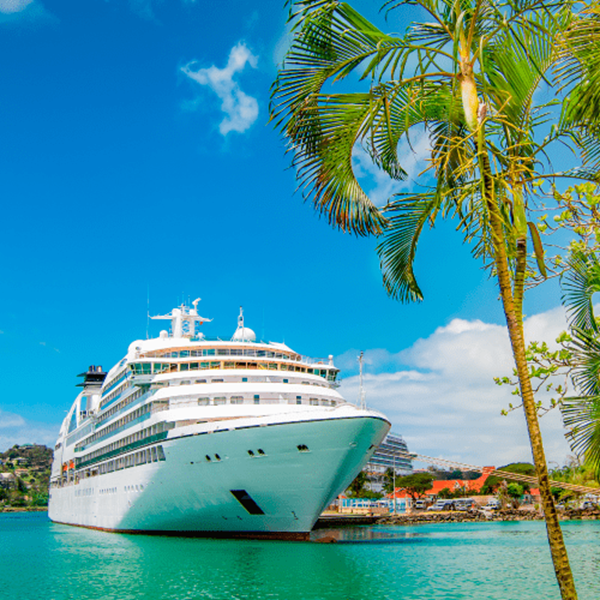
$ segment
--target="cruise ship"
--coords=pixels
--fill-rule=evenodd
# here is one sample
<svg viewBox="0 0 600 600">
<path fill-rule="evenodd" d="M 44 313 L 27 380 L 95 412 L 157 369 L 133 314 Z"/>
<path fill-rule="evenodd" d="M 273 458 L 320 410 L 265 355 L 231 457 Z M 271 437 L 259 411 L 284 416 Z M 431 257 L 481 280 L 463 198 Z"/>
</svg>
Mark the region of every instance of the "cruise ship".
<svg viewBox="0 0 600 600">
<path fill-rule="evenodd" d="M 107 372 L 93 365 L 82 375 L 81 391 L 64 419 L 55 448 L 50 487 L 49 516 L 55 522 L 114 532 L 305 539 L 322 511 L 357 475 L 391 428 L 385 415 L 347 403 L 338 391 L 338 371 L 331 358 L 320 360 L 301 356 L 283 343 L 257 342 L 255 333 L 245 325 L 241 308 L 236 329 L 231 340 L 209 339 L 199 331 L 202 324 L 211 321 L 198 315 L 198 299 L 189 306 L 183 305 L 153 319 L 169 320 L 172 326 L 157 337 L 131 342 L 125 357 Z"/>
</svg>

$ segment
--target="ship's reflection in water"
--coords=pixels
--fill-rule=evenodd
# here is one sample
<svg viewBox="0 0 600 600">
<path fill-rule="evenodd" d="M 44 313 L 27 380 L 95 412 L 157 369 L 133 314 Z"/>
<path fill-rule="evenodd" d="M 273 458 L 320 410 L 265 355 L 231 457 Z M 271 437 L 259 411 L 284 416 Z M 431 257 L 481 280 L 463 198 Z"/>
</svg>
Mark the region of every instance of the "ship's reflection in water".
<svg viewBox="0 0 600 600">
<path fill-rule="evenodd" d="M 420 532 L 415 528 L 410 529 L 393 527 L 380 527 L 366 526 L 364 527 L 355 527 L 325 528 L 316 530 L 311 533 L 310 541 L 320 543 L 400 543 L 407 542 L 414 543 L 425 538 L 424 532 Z"/>
</svg>

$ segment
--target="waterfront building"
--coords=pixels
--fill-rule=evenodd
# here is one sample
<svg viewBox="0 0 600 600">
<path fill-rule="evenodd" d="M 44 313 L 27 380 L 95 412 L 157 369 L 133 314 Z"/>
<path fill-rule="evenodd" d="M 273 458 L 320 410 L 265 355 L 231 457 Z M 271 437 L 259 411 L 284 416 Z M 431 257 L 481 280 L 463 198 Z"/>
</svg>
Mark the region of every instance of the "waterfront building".
<svg viewBox="0 0 600 600">
<path fill-rule="evenodd" d="M 413 473 L 413 468 L 411 459 L 407 456 L 409 452 L 407 445 L 402 436 L 392 432 L 390 432 L 384 439 L 364 468 L 370 483 L 371 490 L 375 492 L 382 492 L 384 483 L 384 475 L 388 468 L 394 470 L 397 477 L 409 475 Z"/>
<path fill-rule="evenodd" d="M 426 504 L 433 504 L 439 497 L 441 490 L 448 490 L 453 493 L 460 492 L 463 496 L 480 495 L 483 487 L 487 479 L 496 468 L 493 466 L 487 466 L 482 469 L 481 475 L 475 480 L 458 479 L 436 480 L 432 481 L 431 488 L 424 493 L 422 497 Z M 388 494 L 386 498 L 393 498 L 405 500 L 410 498 L 409 494 L 404 490 L 396 487 L 395 494 Z"/>
<path fill-rule="evenodd" d="M 0 475 L 0 487 L 8 490 L 16 487 L 16 479 L 13 473 L 6 472 L 2 472 Z"/>
</svg>

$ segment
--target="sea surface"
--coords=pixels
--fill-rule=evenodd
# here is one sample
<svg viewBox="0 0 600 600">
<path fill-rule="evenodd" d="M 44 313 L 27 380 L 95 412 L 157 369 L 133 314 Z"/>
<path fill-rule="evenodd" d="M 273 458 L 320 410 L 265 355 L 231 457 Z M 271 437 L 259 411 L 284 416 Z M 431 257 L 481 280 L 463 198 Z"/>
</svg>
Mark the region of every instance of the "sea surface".
<svg viewBox="0 0 600 600">
<path fill-rule="evenodd" d="M 54 524 L 42 513 L 0 514 L 0 597 L 13 600 L 128 600 L 133 599 L 280 600 L 442 600 L 469 599 L 484 600 L 559 599 L 543 524 L 539 522 L 445 524 L 361 527 L 318 532 L 317 536 L 334 535 L 341 543 L 294 542 L 196 539 L 114 534 Z M 600 600 L 600 522 L 564 522 L 563 528 L 580 600 Z"/>
</svg>

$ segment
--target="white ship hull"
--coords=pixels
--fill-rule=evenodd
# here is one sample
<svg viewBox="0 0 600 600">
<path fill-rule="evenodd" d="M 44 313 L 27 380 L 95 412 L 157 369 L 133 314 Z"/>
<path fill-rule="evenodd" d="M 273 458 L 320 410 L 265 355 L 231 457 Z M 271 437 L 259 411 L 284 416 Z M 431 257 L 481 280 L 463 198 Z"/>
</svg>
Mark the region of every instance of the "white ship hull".
<svg viewBox="0 0 600 600">
<path fill-rule="evenodd" d="M 195 331 L 195 325 L 208 320 L 198 315 L 196 299 L 193 309 L 183 306 L 157 318 L 171 320 L 171 335 L 162 330 L 158 338 L 132 341 L 125 356 L 106 373 L 93 364 L 83 376 L 82 389 L 64 420 L 55 447 L 50 485 L 49 516 L 55 522 L 112 531 L 182 535 L 234 535 L 306 537 L 324 508 L 353 481 L 391 427 L 383 415 L 348 404 L 336 389 L 338 371 L 331 356 L 327 360 L 302 357 L 284 344 L 256 342 L 254 332 L 244 326 L 242 312 L 232 340 L 208 339 Z"/>
<path fill-rule="evenodd" d="M 51 489 L 49 516 L 55 522 L 121 532 L 202 535 L 251 535 L 271 537 L 305 537 L 323 510 L 353 479 L 389 430 L 390 424 L 379 414 L 341 407 L 324 418 L 322 414 L 315 420 L 264 424 L 200 435 L 190 426 L 184 437 L 169 437 L 161 442 L 166 459 L 80 480 L 77 484 Z"/>
</svg>

